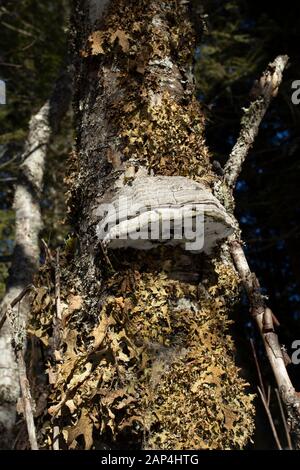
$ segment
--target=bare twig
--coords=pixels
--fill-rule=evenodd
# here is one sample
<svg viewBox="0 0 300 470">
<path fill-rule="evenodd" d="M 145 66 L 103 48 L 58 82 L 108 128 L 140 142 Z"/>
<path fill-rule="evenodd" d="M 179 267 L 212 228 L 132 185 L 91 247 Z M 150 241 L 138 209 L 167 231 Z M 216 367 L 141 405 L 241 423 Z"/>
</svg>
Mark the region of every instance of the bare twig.
<svg viewBox="0 0 300 470">
<path fill-rule="evenodd" d="M 41 242 L 45 251 L 46 258 L 47 262 L 49 259 L 50 263 L 53 263 L 53 258 L 50 250 L 45 240 L 43 239 L 41 239 Z"/>
<path fill-rule="evenodd" d="M 19 157 L 18 153 L 17 155 L 13 156 L 12 158 L 5 162 L 0 165 L 0 169 L 2 172 L 2 170 L 10 165 L 16 161 Z"/>
<path fill-rule="evenodd" d="M 8 183 L 17 181 L 17 178 L 13 177 L 8 177 L 6 178 L 0 178 L 0 183 Z"/>
<path fill-rule="evenodd" d="M 236 240 L 230 242 L 230 250 L 236 267 L 244 287 L 247 293 L 250 304 L 252 315 L 256 322 L 263 339 L 267 354 L 280 390 L 284 390 L 286 394 L 290 394 L 294 395 L 295 391 L 286 370 L 280 345 L 279 344 L 277 335 L 274 330 L 271 316 L 268 316 L 266 327 L 264 319 L 266 308 L 265 299 L 260 290 L 258 281 L 255 275 L 251 272 L 241 244 Z"/>
<path fill-rule="evenodd" d="M 2 20 L 1 22 L 1 26 L 2 25 L 9 29 L 25 36 L 32 37 L 33 35 L 32 33 L 23 29 L 15 27 L 15 26 L 8 23 Z"/>
<path fill-rule="evenodd" d="M 12 309 L 22 300 L 25 295 L 33 289 L 34 289 L 34 287 L 31 283 L 30 285 L 26 286 L 16 298 L 11 302 L 10 307 Z M 7 317 L 7 310 L 2 310 L 4 311 L 0 312 L 0 331 Z"/>
<path fill-rule="evenodd" d="M 230 239 L 229 246 L 231 255 L 249 299 L 252 315 L 256 322 L 262 338 L 267 356 L 277 383 L 280 395 L 285 406 L 290 427 L 296 448 L 300 449 L 300 398 L 293 386 L 286 368 L 285 358 L 277 336 L 274 330 L 274 325 L 279 323 L 272 311 L 266 304 L 265 298 L 261 292 L 259 282 L 255 274 L 251 272 L 237 231 Z M 254 86 L 252 92 L 253 101 L 242 119 L 240 135 L 229 157 L 224 169 L 224 182 L 232 196 L 234 186 L 241 171 L 243 163 L 253 143 L 258 132 L 259 126 L 273 97 L 277 95 L 283 72 L 288 62 L 288 55 L 278 56 L 270 65 Z M 261 384 L 260 393 L 264 399 L 263 403 L 268 409 L 267 397 L 264 389 Z"/>
<path fill-rule="evenodd" d="M 264 407 L 270 424 L 275 441 L 278 449 L 282 451 L 282 447 L 276 430 L 272 416 L 269 408 L 267 404 L 263 393 L 259 386 L 258 389 L 258 390 Z"/>
<path fill-rule="evenodd" d="M 18 364 L 19 376 L 21 391 L 23 400 L 24 414 L 26 422 L 31 450 L 38 450 L 38 446 L 37 441 L 33 415 L 32 400 L 29 382 L 27 378 L 25 361 L 24 360 L 23 353 L 20 349 L 17 353 L 17 360 Z"/>
<path fill-rule="evenodd" d="M 11 325 L 12 335 L 12 345 L 14 349 L 18 370 L 18 374 L 23 404 L 23 408 L 24 416 L 27 428 L 30 445 L 32 450 L 38 450 L 33 414 L 33 402 L 31 394 L 29 382 L 27 377 L 26 366 L 24 358 L 25 342 L 26 334 L 24 326 L 19 320 L 20 320 L 18 313 L 13 309 L 17 305 L 19 307 L 22 300 L 25 296 L 34 286 L 29 285 L 13 300 L 7 310 L 7 317 Z"/>
<path fill-rule="evenodd" d="M 286 407 L 289 423 L 294 436 L 296 448 L 300 448 L 300 398 L 294 388 L 287 371 L 283 353 L 276 333 L 273 326 L 272 311 L 266 306 L 264 297 L 261 293 L 258 280 L 255 275 L 251 271 L 240 242 L 234 239 L 230 244 L 230 250 L 237 270 L 240 276 L 243 285 L 247 293 L 251 308 L 252 315 L 256 322 L 264 343 L 265 350 L 266 352 L 283 401 Z"/>
<path fill-rule="evenodd" d="M 56 254 L 55 277 L 55 296 L 56 310 L 56 314 L 53 320 L 53 352 L 59 349 L 61 332 L 61 322 L 62 318 L 61 311 L 60 286 L 60 254 L 58 248 Z"/>
<path fill-rule="evenodd" d="M 54 426 L 53 429 L 53 450 L 60 450 L 59 445 L 59 437 L 60 431 L 58 426 Z"/>
<path fill-rule="evenodd" d="M 106 264 L 113 272 L 114 270 L 114 269 L 110 260 L 109 255 L 108 257 L 106 246 L 105 248 L 101 240 L 99 240 L 99 244 L 98 244 L 103 257 Z"/>
<path fill-rule="evenodd" d="M 268 385 L 267 398 L 266 403 L 267 401 L 267 406 L 270 407 L 271 393 L 271 387 L 272 386 Z"/>
<path fill-rule="evenodd" d="M 233 148 L 228 160 L 224 168 L 224 178 L 228 186 L 233 189 L 241 171 L 242 165 L 254 141 L 259 129 L 260 124 L 264 116 L 273 97 L 277 95 L 278 89 L 282 79 L 283 72 L 288 62 L 288 56 L 283 55 L 278 57 L 271 63 L 270 63 L 260 79 L 253 88 L 252 94 L 255 98 L 248 109 L 246 109 L 241 124 L 241 129 L 239 137 Z"/>
<path fill-rule="evenodd" d="M 251 337 L 250 342 L 251 346 L 253 355 L 255 362 L 256 367 L 259 380 L 260 386 L 265 398 L 267 398 L 267 397 L 263 381 L 260 367 L 256 352 L 256 351 L 253 339 Z"/>
<path fill-rule="evenodd" d="M 283 423 L 284 425 L 285 431 L 288 447 L 291 450 L 293 450 L 289 428 L 284 411 L 281 398 L 279 392 L 277 388 L 275 388 L 275 390 L 279 406 Z"/>
</svg>

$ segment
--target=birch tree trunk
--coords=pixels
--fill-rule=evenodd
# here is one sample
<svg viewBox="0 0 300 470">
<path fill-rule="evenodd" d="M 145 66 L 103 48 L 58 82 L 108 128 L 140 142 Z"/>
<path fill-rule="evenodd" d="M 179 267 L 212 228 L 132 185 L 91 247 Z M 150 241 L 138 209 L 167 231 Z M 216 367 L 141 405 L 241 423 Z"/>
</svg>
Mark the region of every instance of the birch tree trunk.
<svg viewBox="0 0 300 470">
<path fill-rule="evenodd" d="M 39 246 L 39 236 L 43 225 L 40 206 L 40 201 L 42 194 L 44 173 L 48 148 L 52 136 L 58 129 L 59 123 L 70 106 L 71 94 L 70 77 L 66 70 L 55 85 L 51 96 L 36 114 L 30 120 L 28 136 L 25 145 L 14 197 L 14 208 L 16 213 L 15 230 L 15 243 L 6 292 L 0 306 L 0 448 L 10 447 L 16 418 L 16 406 L 20 393 L 19 374 L 15 351 L 12 343 L 18 338 L 21 350 L 25 353 L 26 349 L 26 331 L 30 308 L 29 297 L 23 294 L 32 282 L 34 274 L 38 271 L 40 253 Z M 13 331 L 12 323 L 14 319 L 17 331 Z M 11 306 L 10 316 L 7 313 Z M 20 300 L 16 302 L 19 296 Z"/>
<path fill-rule="evenodd" d="M 153 0 L 114 0 L 110 1 L 76 1 L 72 18 L 76 73 L 75 82 L 76 148 L 70 161 L 69 194 L 70 219 L 76 234 L 67 244 L 60 257 L 58 290 L 53 261 L 39 274 L 37 296 L 33 300 L 32 331 L 53 349 L 48 364 L 49 383 L 48 415 L 39 421 L 40 444 L 52 448 L 89 448 L 231 449 L 245 447 L 253 432 L 253 396 L 249 394 L 236 366 L 234 344 L 228 332 L 231 311 L 239 296 L 239 279 L 225 250 L 218 243 L 213 249 L 195 254 L 178 246 L 159 243 L 151 250 L 128 248 L 110 249 L 97 239 L 97 227 L 102 218 L 98 208 L 124 188 L 132 188 L 141 177 L 150 185 L 154 177 L 182 177 L 200 185 L 210 204 L 223 211 L 213 199 L 212 188 L 218 177 L 212 170 L 210 154 L 205 143 L 203 110 L 196 98 L 192 71 L 194 50 L 201 34 L 202 20 L 192 10 L 189 2 Z M 143 195 L 151 192 L 150 186 L 145 186 Z"/>
</svg>

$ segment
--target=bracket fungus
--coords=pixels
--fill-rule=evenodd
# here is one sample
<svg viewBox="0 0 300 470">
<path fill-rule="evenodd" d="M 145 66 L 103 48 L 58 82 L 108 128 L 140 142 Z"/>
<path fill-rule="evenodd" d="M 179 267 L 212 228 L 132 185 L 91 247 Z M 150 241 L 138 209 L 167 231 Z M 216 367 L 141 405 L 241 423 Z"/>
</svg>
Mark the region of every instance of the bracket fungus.
<svg viewBox="0 0 300 470">
<path fill-rule="evenodd" d="M 204 252 L 209 254 L 219 241 L 228 237 L 235 230 L 235 222 L 218 200 L 207 187 L 186 177 L 178 176 L 141 176 L 116 191 L 108 204 L 102 204 L 97 208 L 101 219 L 97 227 L 97 238 L 102 241 L 104 247 L 111 249 L 132 247 L 136 249 L 147 250 L 159 245 L 164 244 L 173 246 L 180 245 L 183 249 L 194 252 Z"/>
</svg>

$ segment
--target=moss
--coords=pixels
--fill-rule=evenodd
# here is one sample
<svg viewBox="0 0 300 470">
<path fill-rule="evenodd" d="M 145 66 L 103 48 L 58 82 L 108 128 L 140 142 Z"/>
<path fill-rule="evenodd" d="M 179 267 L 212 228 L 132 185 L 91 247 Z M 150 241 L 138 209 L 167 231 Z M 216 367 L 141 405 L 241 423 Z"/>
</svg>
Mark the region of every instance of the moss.
<svg viewBox="0 0 300 470">
<path fill-rule="evenodd" d="M 119 259 L 118 272 L 105 282 L 105 287 L 99 293 L 100 302 L 97 322 L 88 334 L 84 326 L 82 313 L 87 307 L 85 301 L 68 285 L 63 286 L 62 297 L 64 330 L 62 348 L 66 352 L 48 366 L 49 377 L 56 378 L 51 388 L 49 412 L 62 428 L 66 446 L 79 447 L 76 438 L 69 440 L 75 428 L 83 435 L 86 430 L 80 428 L 81 416 L 90 415 L 89 432 L 95 435 L 100 432 L 104 439 L 111 439 L 121 445 L 125 432 L 129 447 L 141 445 L 147 448 L 176 449 L 191 449 L 208 448 L 212 449 L 241 448 L 249 441 L 253 431 L 253 396 L 246 392 L 246 385 L 234 363 L 234 345 L 228 333 L 228 311 L 239 291 L 239 280 L 231 267 L 217 260 L 212 260 L 205 293 L 199 294 L 198 285 L 174 280 L 170 276 L 174 262 L 172 249 L 159 248 L 160 253 L 151 252 L 148 257 L 133 254 L 135 261 Z M 42 339 L 46 345 L 51 343 L 54 304 L 49 292 L 41 287 L 37 292 L 33 305 L 34 322 L 31 332 Z M 51 428 L 48 421 L 42 428 L 45 447 L 51 440 Z M 68 272 L 63 269 L 63 280 Z M 166 270 L 159 268 L 161 261 Z M 180 256 L 180 249 L 175 253 Z"/>
<path fill-rule="evenodd" d="M 177 175 L 188 176 L 193 179 L 210 184 L 214 179 L 210 164 L 210 157 L 204 141 L 204 120 L 199 103 L 194 98 L 185 106 L 179 104 L 171 97 L 169 93 L 165 92 L 160 104 L 153 107 L 149 105 L 146 111 L 138 111 L 129 119 L 125 121 L 121 135 L 125 142 L 124 155 L 132 161 L 143 165 L 158 174 L 169 176 Z"/>
</svg>

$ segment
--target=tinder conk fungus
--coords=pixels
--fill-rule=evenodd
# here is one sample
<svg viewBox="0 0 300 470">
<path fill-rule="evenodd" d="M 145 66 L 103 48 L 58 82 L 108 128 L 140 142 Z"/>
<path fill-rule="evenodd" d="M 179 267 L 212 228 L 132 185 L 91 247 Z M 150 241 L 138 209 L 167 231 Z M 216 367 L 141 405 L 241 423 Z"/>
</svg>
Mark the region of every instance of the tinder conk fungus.
<svg viewBox="0 0 300 470">
<path fill-rule="evenodd" d="M 234 220 L 208 188 L 200 183 L 181 176 L 143 176 L 138 177 L 115 192 L 109 203 L 100 205 L 99 212 L 101 219 L 97 227 L 97 235 L 105 247 L 112 249 L 132 247 L 136 249 L 147 250 L 162 244 L 175 246 L 180 245 L 184 249 L 189 251 L 210 253 L 219 241 L 225 239 L 234 231 L 235 225 Z"/>
</svg>

